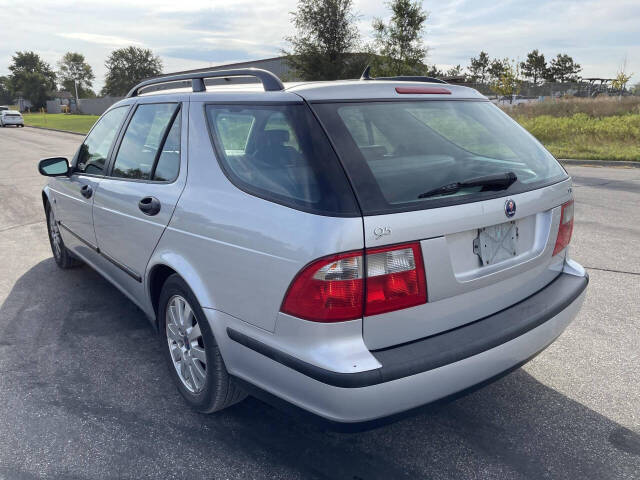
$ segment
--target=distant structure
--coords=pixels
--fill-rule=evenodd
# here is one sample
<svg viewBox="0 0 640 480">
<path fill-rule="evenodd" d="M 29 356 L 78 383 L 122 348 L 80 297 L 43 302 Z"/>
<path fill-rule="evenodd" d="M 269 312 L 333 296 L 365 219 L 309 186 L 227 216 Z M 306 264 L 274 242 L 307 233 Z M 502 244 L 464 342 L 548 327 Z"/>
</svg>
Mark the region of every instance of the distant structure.
<svg viewBox="0 0 640 480">
<path fill-rule="evenodd" d="M 294 72 L 290 67 L 285 56 L 278 56 L 280 57 L 275 57 L 250 61 L 226 64 L 190 70 L 174 72 L 165 74 L 166 75 L 171 75 L 192 73 L 196 73 L 205 71 L 234 69 L 247 68 L 257 68 L 266 70 L 273 73 L 284 81 L 300 81 L 301 79 L 296 77 Z"/>
</svg>

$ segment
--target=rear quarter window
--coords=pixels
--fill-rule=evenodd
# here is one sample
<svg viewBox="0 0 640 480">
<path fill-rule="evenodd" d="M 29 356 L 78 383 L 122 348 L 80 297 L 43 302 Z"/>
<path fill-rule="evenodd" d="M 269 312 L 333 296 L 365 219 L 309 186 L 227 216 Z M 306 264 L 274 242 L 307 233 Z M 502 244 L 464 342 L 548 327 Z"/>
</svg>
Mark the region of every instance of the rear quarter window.
<svg viewBox="0 0 640 480">
<path fill-rule="evenodd" d="M 342 168 L 323 130 L 305 104 L 270 105 L 226 105 L 205 105 L 205 112 L 215 150 L 221 166 L 230 180 L 242 190 L 258 197 L 304 211 L 333 216 L 360 216 L 353 192 Z"/>
</svg>

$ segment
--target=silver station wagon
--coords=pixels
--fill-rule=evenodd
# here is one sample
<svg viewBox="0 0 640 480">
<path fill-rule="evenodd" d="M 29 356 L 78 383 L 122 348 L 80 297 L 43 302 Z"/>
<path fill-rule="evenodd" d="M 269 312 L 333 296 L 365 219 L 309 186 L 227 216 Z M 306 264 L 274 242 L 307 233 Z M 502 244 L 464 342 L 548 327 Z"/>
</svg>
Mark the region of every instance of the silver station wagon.
<svg viewBox="0 0 640 480">
<path fill-rule="evenodd" d="M 99 272 L 143 310 L 159 333 L 171 374 L 187 403 L 200 412 L 215 412 L 243 399 L 249 393 L 265 396 L 338 423 L 358 424 L 386 417 L 470 390 L 522 365 L 554 341 L 578 313 L 584 298 L 589 276 L 568 254 L 574 211 L 571 179 L 557 161 L 530 135 L 477 91 L 426 77 L 372 78 L 365 74 L 360 80 L 284 84 L 268 71 L 244 69 L 167 76 L 143 82 L 101 116 L 72 159 L 50 158 L 40 161 L 39 171 L 52 178 L 41 193 L 56 264 L 65 269 L 83 261 Z"/>
</svg>

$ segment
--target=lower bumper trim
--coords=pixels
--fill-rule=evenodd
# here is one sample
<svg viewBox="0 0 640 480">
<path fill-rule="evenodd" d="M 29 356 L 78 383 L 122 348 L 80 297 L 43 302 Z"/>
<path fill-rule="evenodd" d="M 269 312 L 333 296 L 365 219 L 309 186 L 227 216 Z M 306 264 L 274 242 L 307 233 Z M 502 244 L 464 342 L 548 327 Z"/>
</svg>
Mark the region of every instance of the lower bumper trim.
<svg viewBox="0 0 640 480">
<path fill-rule="evenodd" d="M 227 332 L 230 339 L 296 371 L 325 384 L 345 388 L 361 388 L 392 381 L 438 368 L 484 352 L 510 341 L 541 325 L 556 316 L 574 302 L 586 288 L 588 283 L 588 275 L 582 277 L 561 273 L 555 280 L 538 292 L 514 305 L 492 315 L 455 329 L 405 344 L 371 352 L 383 366 L 378 369 L 354 373 L 342 373 L 330 371 L 310 364 L 228 327 Z"/>
</svg>

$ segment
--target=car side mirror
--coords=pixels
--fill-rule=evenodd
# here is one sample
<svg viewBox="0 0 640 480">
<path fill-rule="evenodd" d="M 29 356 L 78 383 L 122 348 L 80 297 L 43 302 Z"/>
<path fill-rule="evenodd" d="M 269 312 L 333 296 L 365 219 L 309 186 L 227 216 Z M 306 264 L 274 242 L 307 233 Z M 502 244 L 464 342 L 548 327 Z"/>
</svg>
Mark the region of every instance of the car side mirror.
<svg viewBox="0 0 640 480">
<path fill-rule="evenodd" d="M 69 165 L 67 159 L 63 157 L 52 157 L 40 160 L 38 168 L 40 174 L 46 176 L 67 176 L 70 171 Z"/>
</svg>

